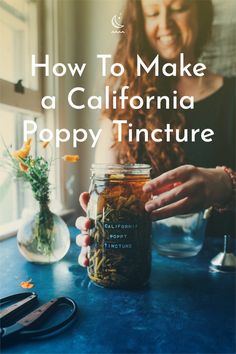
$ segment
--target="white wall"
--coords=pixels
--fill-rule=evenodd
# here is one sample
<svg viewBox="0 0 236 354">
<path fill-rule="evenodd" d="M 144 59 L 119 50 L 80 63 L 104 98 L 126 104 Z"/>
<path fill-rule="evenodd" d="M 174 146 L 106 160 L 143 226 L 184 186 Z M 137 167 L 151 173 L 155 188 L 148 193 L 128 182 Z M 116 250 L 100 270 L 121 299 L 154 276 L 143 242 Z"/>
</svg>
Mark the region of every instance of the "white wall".
<svg viewBox="0 0 236 354">
<path fill-rule="evenodd" d="M 236 75 L 236 0 L 213 0 L 214 10 L 214 16 L 212 36 L 211 40 L 206 48 L 203 59 L 207 66 L 214 71 L 226 76 Z"/>
</svg>

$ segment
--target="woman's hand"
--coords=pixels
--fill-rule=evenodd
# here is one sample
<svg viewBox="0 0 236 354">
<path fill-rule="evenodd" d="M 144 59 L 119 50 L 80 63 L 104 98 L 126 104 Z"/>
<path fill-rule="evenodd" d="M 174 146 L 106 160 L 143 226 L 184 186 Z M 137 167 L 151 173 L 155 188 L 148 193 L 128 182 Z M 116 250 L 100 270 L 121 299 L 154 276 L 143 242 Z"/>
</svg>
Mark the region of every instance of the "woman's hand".
<svg viewBox="0 0 236 354">
<path fill-rule="evenodd" d="M 89 247 L 90 241 L 89 230 L 91 226 L 91 222 L 89 218 L 81 216 L 82 217 L 78 217 L 75 224 L 78 229 L 80 229 L 81 233 L 76 237 L 76 241 L 77 245 L 81 247 L 80 256 L 79 254 L 78 260 L 79 264 L 84 267 L 88 266 L 89 264 L 88 253 L 89 255 Z M 81 206 L 82 207 L 85 212 L 86 210 L 89 199 L 89 194 L 88 192 L 84 192 L 80 195 L 80 199 L 79 199 Z"/>
<path fill-rule="evenodd" d="M 156 197 L 153 200 L 146 202 L 145 209 L 150 212 L 153 220 L 164 219 L 172 216 L 200 211 L 213 205 L 217 204 L 222 205 L 230 199 L 232 188 L 231 182 L 229 177 L 222 168 L 214 168 L 210 169 L 206 168 L 200 168 L 190 165 L 184 165 L 165 173 L 145 184 L 143 191 L 150 192 Z"/>
</svg>

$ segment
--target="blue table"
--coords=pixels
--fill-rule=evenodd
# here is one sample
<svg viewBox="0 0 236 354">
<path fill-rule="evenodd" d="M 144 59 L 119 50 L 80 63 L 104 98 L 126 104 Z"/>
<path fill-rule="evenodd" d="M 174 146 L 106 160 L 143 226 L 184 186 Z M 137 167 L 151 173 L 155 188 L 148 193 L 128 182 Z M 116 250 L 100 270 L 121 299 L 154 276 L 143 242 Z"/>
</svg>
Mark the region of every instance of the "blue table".
<svg viewBox="0 0 236 354">
<path fill-rule="evenodd" d="M 223 239 L 207 239 L 203 249 L 198 256 L 192 258 L 179 260 L 165 258 L 158 255 L 154 246 L 153 251 L 153 267 L 149 287 L 139 291 L 124 291 L 99 288 L 89 282 L 85 270 L 77 265 L 78 249 L 75 244 L 76 229 L 71 228 L 72 246 L 66 257 L 58 263 L 45 266 L 28 263 L 18 252 L 15 237 L 0 243 L 1 297 L 21 291 L 20 282 L 31 278 L 35 286 L 34 291 L 38 293 L 41 303 L 45 302 L 54 297 L 63 296 L 69 296 L 75 299 L 80 309 L 80 314 L 77 321 L 63 332 L 58 335 L 48 339 L 15 344 L 8 348 L 4 349 L 3 353 L 141 353 L 232 353 L 236 351 L 235 332 L 235 274 L 211 273 L 208 268 L 210 259 L 217 253 L 222 250 Z"/>
</svg>

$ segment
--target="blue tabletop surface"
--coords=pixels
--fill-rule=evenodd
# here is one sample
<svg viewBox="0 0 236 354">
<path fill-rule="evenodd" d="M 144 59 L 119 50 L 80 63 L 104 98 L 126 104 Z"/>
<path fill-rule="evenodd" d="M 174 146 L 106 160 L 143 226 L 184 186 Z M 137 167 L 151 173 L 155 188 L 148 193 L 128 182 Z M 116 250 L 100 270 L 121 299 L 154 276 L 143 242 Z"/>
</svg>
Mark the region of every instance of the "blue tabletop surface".
<svg viewBox="0 0 236 354">
<path fill-rule="evenodd" d="M 41 304 L 55 297 L 68 296 L 74 299 L 78 304 L 80 311 L 78 318 L 74 324 L 58 335 L 50 338 L 36 341 L 28 340 L 23 343 L 16 343 L 8 348 L 4 348 L 3 353 L 138 353 L 232 353 L 236 352 L 235 329 L 235 274 L 211 273 L 208 268 L 210 259 L 222 250 L 223 239 L 208 238 L 201 252 L 195 257 L 183 259 L 171 259 L 159 256 L 153 246 L 153 265 L 149 286 L 143 290 L 135 291 L 105 289 L 100 288 L 89 282 L 85 269 L 77 265 L 78 249 L 75 244 L 76 229 L 71 228 L 72 245 L 69 252 L 63 260 L 52 265 L 40 265 L 29 263 L 19 254 L 15 237 L 4 241 L 0 245 L 0 269 L 1 297 L 14 293 L 21 292 L 20 282 L 31 278 L 35 286 L 33 290 L 38 294 Z"/>
</svg>

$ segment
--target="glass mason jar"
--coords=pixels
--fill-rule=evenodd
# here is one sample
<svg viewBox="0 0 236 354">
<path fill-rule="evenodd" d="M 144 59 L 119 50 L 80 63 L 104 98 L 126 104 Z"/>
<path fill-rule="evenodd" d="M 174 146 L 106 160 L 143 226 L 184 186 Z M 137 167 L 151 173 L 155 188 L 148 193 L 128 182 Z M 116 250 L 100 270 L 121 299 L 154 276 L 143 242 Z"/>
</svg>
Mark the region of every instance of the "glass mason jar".
<svg viewBox="0 0 236 354">
<path fill-rule="evenodd" d="M 121 288 L 135 288 L 144 286 L 148 281 L 151 269 L 151 221 L 149 216 L 144 207 L 145 203 L 150 199 L 150 194 L 144 193 L 142 190 L 143 185 L 150 179 L 150 166 L 142 164 L 128 165 L 120 165 L 94 164 L 91 169 L 92 173 L 90 189 L 90 198 L 87 210 L 88 217 L 92 220 L 93 226 L 90 232 L 91 240 L 88 273 L 90 279 L 95 283 L 104 287 Z"/>
</svg>

